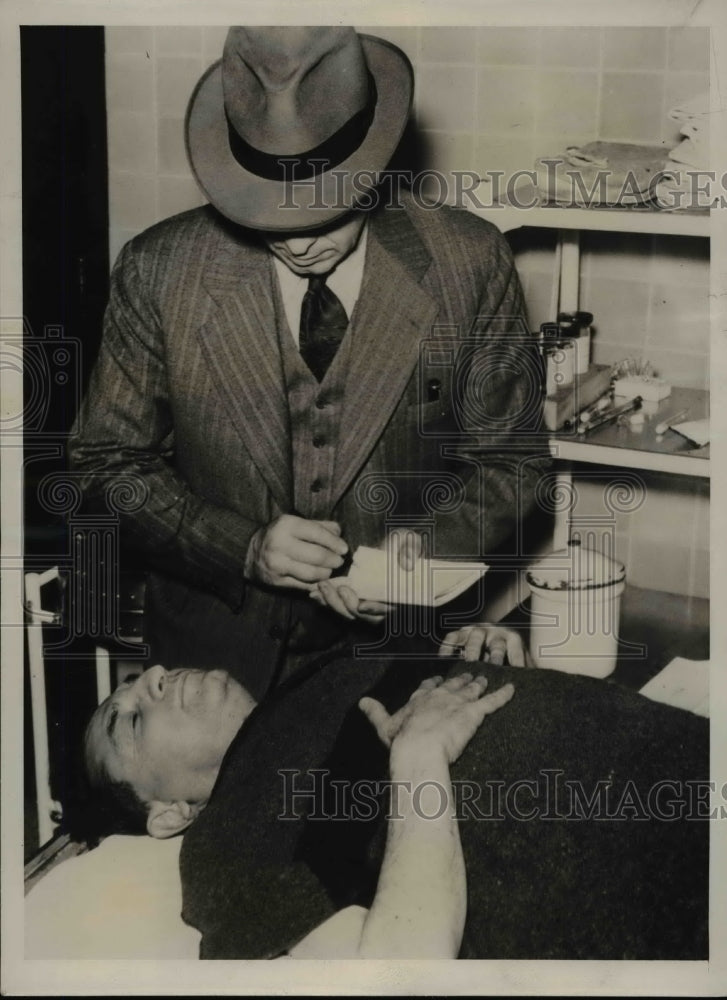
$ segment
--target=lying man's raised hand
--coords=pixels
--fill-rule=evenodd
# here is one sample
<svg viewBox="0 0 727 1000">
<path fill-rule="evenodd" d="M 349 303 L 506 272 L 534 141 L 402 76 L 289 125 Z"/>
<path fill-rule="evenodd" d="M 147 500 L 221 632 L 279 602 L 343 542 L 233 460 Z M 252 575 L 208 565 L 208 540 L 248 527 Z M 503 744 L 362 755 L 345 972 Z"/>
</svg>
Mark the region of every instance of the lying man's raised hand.
<svg viewBox="0 0 727 1000">
<path fill-rule="evenodd" d="M 341 538 L 339 525 L 332 521 L 312 520 L 285 513 L 254 534 L 249 546 L 245 567 L 245 574 L 249 579 L 272 586 L 311 590 L 317 583 L 330 577 L 332 570 L 341 566 L 348 549 L 347 543 Z"/>
<path fill-rule="evenodd" d="M 495 712 L 510 700 L 514 692 L 513 684 L 507 684 L 490 694 L 485 694 L 487 683 L 486 678 L 465 673 L 444 681 L 439 676 L 424 680 L 413 693 L 405 706 L 392 716 L 378 700 L 368 697 L 360 699 L 359 706 L 375 728 L 379 737 L 386 746 L 405 745 L 410 750 L 417 747 L 430 751 L 438 746 L 443 751 L 448 763 L 455 761 L 487 715 Z"/>
<path fill-rule="evenodd" d="M 500 665 L 506 662 L 511 666 L 524 667 L 534 667 L 533 661 L 519 633 L 514 630 L 495 625 L 483 624 L 464 627 L 447 634 L 438 651 L 438 656 L 449 657 L 459 654 L 463 659 L 469 662 L 482 661 Z"/>
</svg>

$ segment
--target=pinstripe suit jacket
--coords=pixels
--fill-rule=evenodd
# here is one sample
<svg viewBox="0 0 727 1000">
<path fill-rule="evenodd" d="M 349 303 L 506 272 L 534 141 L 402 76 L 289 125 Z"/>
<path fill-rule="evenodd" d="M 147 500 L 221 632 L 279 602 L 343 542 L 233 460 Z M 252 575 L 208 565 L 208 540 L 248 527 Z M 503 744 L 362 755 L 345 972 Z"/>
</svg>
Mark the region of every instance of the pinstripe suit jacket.
<svg viewBox="0 0 727 1000">
<path fill-rule="evenodd" d="M 167 219 L 126 245 L 115 266 L 101 349 L 71 446 L 71 460 L 87 496 L 98 496 L 114 477 L 131 477 L 139 496 L 119 512 L 127 540 L 142 550 L 151 572 L 147 603 L 148 634 L 161 641 L 153 653 L 168 665 L 225 666 L 260 698 L 274 678 L 299 609 L 312 605 L 307 596 L 259 587 L 244 579 L 242 569 L 253 532 L 293 506 L 290 424 L 275 317 L 274 270 L 269 252 L 251 236 L 206 207 Z M 509 249 L 495 228 L 463 211 L 424 209 L 406 201 L 371 215 L 362 288 L 347 336 L 352 337 L 338 419 L 339 435 L 330 517 L 337 519 L 350 546 L 381 543 L 388 517 L 413 516 L 433 534 L 435 554 L 482 557 L 504 543 L 533 504 L 534 485 L 547 460 L 535 433 L 539 426 L 539 371 L 530 337 L 524 334 L 521 293 Z"/>
</svg>

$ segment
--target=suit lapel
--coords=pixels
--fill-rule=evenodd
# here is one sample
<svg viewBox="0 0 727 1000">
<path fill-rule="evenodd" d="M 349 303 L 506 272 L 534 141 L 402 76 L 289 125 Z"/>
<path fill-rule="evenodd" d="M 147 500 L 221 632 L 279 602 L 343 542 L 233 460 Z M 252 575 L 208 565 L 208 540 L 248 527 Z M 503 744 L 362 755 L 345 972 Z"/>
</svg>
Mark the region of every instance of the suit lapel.
<svg viewBox="0 0 727 1000">
<path fill-rule="evenodd" d="M 418 360 L 421 340 L 426 337 L 437 316 L 438 306 L 420 283 L 432 260 L 404 211 L 392 210 L 371 218 L 361 292 L 352 319 L 352 347 L 343 401 L 335 479 L 334 503 L 341 497 L 366 461 L 398 403 Z"/>
<path fill-rule="evenodd" d="M 292 466 L 289 419 L 282 362 L 278 343 L 273 288 L 274 274 L 270 255 L 265 249 L 222 237 L 205 273 L 204 284 L 212 302 L 208 320 L 200 327 L 199 334 L 203 352 L 232 421 L 252 458 L 282 508 L 290 509 L 292 494 Z"/>
</svg>

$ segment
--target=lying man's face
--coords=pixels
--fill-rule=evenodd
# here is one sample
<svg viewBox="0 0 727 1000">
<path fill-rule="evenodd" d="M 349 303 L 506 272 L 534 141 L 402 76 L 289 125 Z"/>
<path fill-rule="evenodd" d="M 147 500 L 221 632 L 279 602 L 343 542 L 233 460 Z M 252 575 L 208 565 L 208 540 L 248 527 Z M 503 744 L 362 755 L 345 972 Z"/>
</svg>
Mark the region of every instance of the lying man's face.
<svg viewBox="0 0 727 1000">
<path fill-rule="evenodd" d="M 278 258 L 292 271 L 301 276 L 323 275 L 329 272 L 354 249 L 360 236 L 365 217 L 360 213 L 350 213 L 344 220 L 324 230 L 295 232 L 287 234 L 264 234 L 264 240 L 271 252 Z"/>
<path fill-rule="evenodd" d="M 112 782 L 129 784 L 144 803 L 183 803 L 204 804 L 211 793 L 222 760 L 236 733 L 256 704 L 248 692 L 224 671 L 168 670 L 155 665 L 131 683 L 122 684 L 94 713 L 86 733 L 86 759 L 92 781 L 105 773 Z"/>
</svg>

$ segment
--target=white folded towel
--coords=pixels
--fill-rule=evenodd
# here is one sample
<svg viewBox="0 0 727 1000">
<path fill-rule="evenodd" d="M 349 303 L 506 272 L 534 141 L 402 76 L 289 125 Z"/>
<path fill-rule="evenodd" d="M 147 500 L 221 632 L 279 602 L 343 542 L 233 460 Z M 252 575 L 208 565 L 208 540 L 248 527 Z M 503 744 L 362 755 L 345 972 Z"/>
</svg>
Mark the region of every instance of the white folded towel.
<svg viewBox="0 0 727 1000">
<path fill-rule="evenodd" d="M 680 123 L 680 134 L 684 137 L 668 154 L 670 159 L 702 171 L 709 169 L 709 93 L 705 92 L 685 101 L 680 102 L 669 110 L 668 115 L 670 119 Z"/>
</svg>

